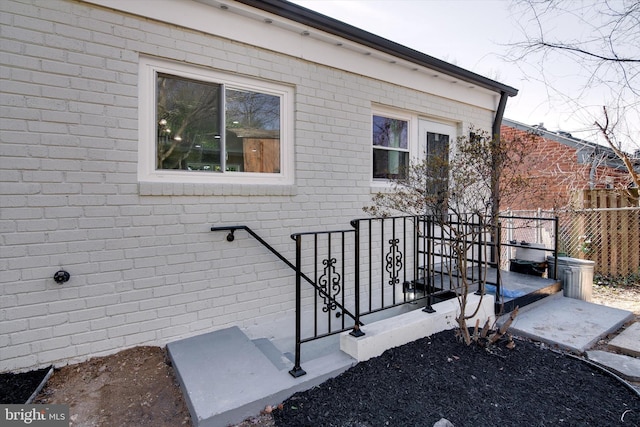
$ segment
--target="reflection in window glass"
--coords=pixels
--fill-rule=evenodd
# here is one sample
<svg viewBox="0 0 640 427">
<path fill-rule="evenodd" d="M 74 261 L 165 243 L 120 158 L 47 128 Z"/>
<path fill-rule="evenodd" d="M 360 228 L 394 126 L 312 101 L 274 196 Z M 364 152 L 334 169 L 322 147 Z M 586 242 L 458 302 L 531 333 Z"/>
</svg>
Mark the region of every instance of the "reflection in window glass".
<svg viewBox="0 0 640 427">
<path fill-rule="evenodd" d="M 449 168 L 449 135 L 429 132 L 427 132 L 427 150 L 426 154 L 429 167 L 429 175 L 428 180 L 430 184 L 427 188 L 428 192 L 436 197 L 440 213 L 445 214 L 447 210 L 447 202 L 446 197 L 448 188 Z"/>
<path fill-rule="evenodd" d="M 220 85 L 194 81 L 164 74 L 157 74 L 156 110 L 157 140 L 157 169 L 207 170 L 212 171 L 219 170 L 220 162 L 220 113 L 219 109 L 221 89 Z"/>
<path fill-rule="evenodd" d="M 430 175 L 434 180 L 445 183 L 445 189 L 449 173 L 448 168 L 449 146 L 449 135 L 427 132 L 427 151 L 426 155 L 431 169 Z"/>
<path fill-rule="evenodd" d="M 409 161 L 408 140 L 408 121 L 390 118 L 374 115 L 373 118 L 373 133 L 372 137 L 373 145 L 373 179 L 401 179 L 405 177 Z"/>
<path fill-rule="evenodd" d="M 373 145 L 377 146 L 395 148 L 408 149 L 408 123 L 407 121 L 383 117 L 373 115 Z"/>
<path fill-rule="evenodd" d="M 374 163 L 373 172 L 373 177 L 377 179 L 401 179 L 405 178 L 408 165 L 409 154 L 395 151 L 379 150 L 374 149 L 373 158 Z"/>
<path fill-rule="evenodd" d="M 227 169 L 250 172 L 275 173 L 280 173 L 280 97 L 262 93 L 232 89 L 227 89 L 225 94 L 226 102 L 226 137 Z"/>
<path fill-rule="evenodd" d="M 157 133 L 156 156 L 156 170 L 173 169 L 212 172 L 242 172 L 277 173 L 281 172 L 280 157 L 281 97 L 257 92 L 234 89 L 226 89 L 223 85 L 197 81 L 165 74 L 157 73 L 156 110 Z M 221 156 L 222 146 L 226 147 L 225 155 Z M 222 98 L 226 109 L 222 115 Z"/>
</svg>

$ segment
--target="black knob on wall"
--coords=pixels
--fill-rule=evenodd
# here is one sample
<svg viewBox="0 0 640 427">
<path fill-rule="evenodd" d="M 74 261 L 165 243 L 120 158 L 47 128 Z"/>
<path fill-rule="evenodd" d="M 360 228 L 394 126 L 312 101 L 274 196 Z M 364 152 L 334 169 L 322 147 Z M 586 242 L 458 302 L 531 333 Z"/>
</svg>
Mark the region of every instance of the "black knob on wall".
<svg viewBox="0 0 640 427">
<path fill-rule="evenodd" d="M 61 284 L 65 283 L 65 282 L 69 281 L 70 278 L 70 274 L 66 271 L 62 270 L 60 270 L 55 273 L 53 277 L 56 283 Z"/>
</svg>

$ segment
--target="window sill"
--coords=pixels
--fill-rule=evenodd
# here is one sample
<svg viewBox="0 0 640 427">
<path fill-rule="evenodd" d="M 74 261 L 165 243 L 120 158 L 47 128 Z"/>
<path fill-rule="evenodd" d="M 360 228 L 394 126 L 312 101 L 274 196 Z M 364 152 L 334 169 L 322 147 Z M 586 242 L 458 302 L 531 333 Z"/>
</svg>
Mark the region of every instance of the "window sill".
<svg viewBox="0 0 640 427">
<path fill-rule="evenodd" d="M 152 182 L 139 182 L 139 194 L 143 196 L 293 196 L 297 194 L 297 187 L 294 185 L 261 185 L 239 184 L 231 184 L 209 183 L 205 184 L 197 183 L 174 183 Z"/>
<path fill-rule="evenodd" d="M 391 193 L 395 191 L 395 188 L 392 182 L 388 181 L 372 181 L 370 184 L 370 191 L 372 194 L 379 193 Z"/>
</svg>

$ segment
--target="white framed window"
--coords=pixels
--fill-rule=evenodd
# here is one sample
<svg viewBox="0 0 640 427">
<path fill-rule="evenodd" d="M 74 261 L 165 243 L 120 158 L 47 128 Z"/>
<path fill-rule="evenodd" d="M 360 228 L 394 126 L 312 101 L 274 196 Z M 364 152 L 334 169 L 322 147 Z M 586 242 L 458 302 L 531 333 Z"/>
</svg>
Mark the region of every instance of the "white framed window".
<svg viewBox="0 0 640 427">
<path fill-rule="evenodd" d="M 415 126 L 417 122 L 415 117 L 410 114 L 388 109 L 374 108 L 372 115 L 372 178 L 374 182 L 386 182 L 392 179 L 401 179 L 405 177 L 411 160 L 412 152 L 416 150 L 415 143 L 416 131 Z"/>
<path fill-rule="evenodd" d="M 372 185 L 377 186 L 386 186 L 393 180 L 406 178 L 407 169 L 412 162 L 421 162 L 427 158 L 440 157 L 446 164 L 451 146 L 455 141 L 457 131 L 456 124 L 422 117 L 415 113 L 377 106 L 372 109 Z M 442 168 L 433 171 L 433 179 L 446 186 L 448 172 Z"/>
<path fill-rule="evenodd" d="M 140 135 L 138 175 L 140 181 L 182 183 L 277 184 L 288 185 L 293 183 L 293 88 L 244 76 L 220 72 L 200 67 L 153 58 L 140 57 L 139 120 Z"/>
</svg>

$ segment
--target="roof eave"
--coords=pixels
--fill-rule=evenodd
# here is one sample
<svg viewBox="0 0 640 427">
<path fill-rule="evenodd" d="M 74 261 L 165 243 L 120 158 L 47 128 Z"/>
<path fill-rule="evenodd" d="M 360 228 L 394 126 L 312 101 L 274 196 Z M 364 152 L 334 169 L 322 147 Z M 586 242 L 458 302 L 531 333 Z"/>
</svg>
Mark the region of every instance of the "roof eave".
<svg viewBox="0 0 640 427">
<path fill-rule="evenodd" d="M 235 0 L 238 2 L 282 17 L 334 35 L 408 61 L 463 80 L 498 93 L 504 93 L 510 96 L 517 96 L 518 90 L 512 87 L 490 79 L 405 46 L 335 19 L 290 2 L 283 0 Z"/>
</svg>

